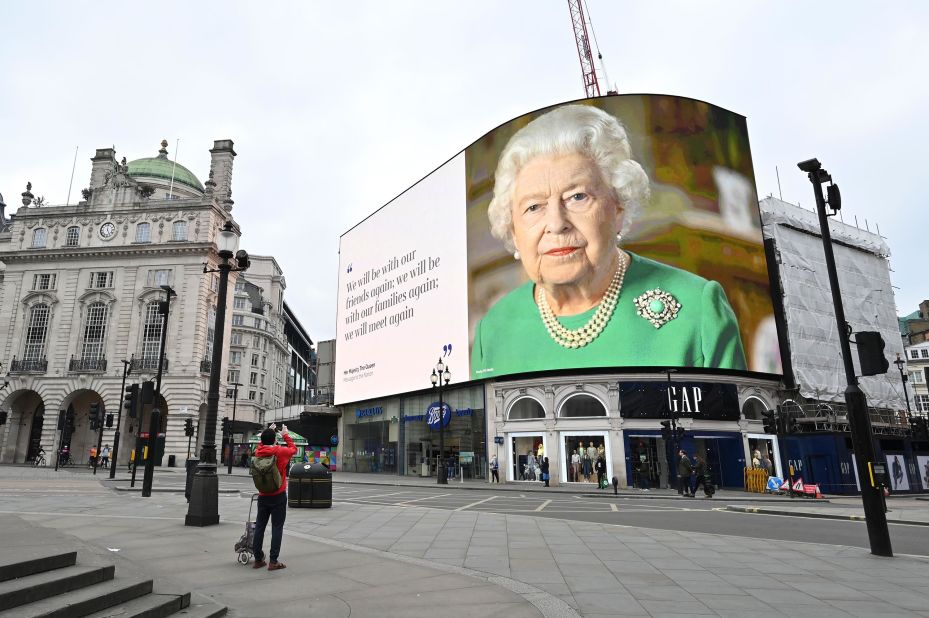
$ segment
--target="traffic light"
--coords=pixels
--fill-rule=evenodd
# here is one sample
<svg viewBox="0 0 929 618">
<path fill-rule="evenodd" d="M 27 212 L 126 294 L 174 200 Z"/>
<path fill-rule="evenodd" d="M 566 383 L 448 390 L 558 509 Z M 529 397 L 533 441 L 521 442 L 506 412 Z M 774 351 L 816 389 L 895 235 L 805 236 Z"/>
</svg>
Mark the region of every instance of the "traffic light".
<svg viewBox="0 0 929 618">
<path fill-rule="evenodd" d="M 66 414 L 64 410 L 59 410 L 57 426 L 57 430 L 60 431 L 64 429 L 66 420 Z"/>
<path fill-rule="evenodd" d="M 762 412 L 763 420 L 763 431 L 767 434 L 774 434 L 778 433 L 777 428 L 777 421 L 774 410 L 769 409 Z"/>
<path fill-rule="evenodd" d="M 95 402 L 90 404 L 89 409 L 90 430 L 98 430 L 100 423 L 100 407 L 99 403 Z"/>
<path fill-rule="evenodd" d="M 225 435 L 232 432 L 231 431 L 230 422 L 228 417 L 223 417 L 222 420 L 222 434 Z"/>
<path fill-rule="evenodd" d="M 874 331 L 856 332 L 856 340 L 861 372 L 862 376 L 882 375 L 888 372 L 889 366 L 889 362 L 884 354 L 885 343 L 880 333 Z"/>
<path fill-rule="evenodd" d="M 149 404 L 153 404 L 155 399 L 154 395 L 155 389 L 155 385 L 154 381 L 145 381 L 141 383 L 141 404 L 144 405 Z"/>
<path fill-rule="evenodd" d="M 66 426 L 67 430 L 73 432 L 75 429 L 75 416 L 73 410 L 69 408 L 66 414 Z"/>
<path fill-rule="evenodd" d="M 112 428 L 113 426 L 114 420 L 114 416 L 112 413 L 108 413 L 107 415 L 106 413 L 105 423 L 105 427 L 108 428 Z"/>
<path fill-rule="evenodd" d="M 671 425 L 671 421 L 667 420 L 665 421 L 661 421 L 661 434 L 662 438 L 666 441 L 670 440 L 672 435 Z"/>
<path fill-rule="evenodd" d="M 799 423 L 795 415 L 795 413 L 788 409 L 782 410 L 781 419 L 783 427 L 782 428 L 782 433 L 787 435 L 799 433 Z"/>
<path fill-rule="evenodd" d="M 191 418 L 187 418 L 185 421 L 185 429 L 184 427 L 185 436 L 190 437 L 194 435 L 194 431 L 193 422 Z"/>
<path fill-rule="evenodd" d="M 123 406 L 130 418 L 136 418 L 139 404 L 139 384 L 132 384 L 126 387 L 126 393 L 125 393 Z"/>
<path fill-rule="evenodd" d="M 680 441 L 684 439 L 685 435 L 685 431 L 684 427 L 677 427 L 676 430 L 676 437 L 678 441 Z"/>
</svg>

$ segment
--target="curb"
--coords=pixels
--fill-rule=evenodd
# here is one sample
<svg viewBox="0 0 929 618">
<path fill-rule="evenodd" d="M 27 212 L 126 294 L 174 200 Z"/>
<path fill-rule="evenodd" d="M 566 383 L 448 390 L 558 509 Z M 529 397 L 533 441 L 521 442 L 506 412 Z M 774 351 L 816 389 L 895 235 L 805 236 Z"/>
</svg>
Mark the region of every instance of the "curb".
<svg viewBox="0 0 929 618">
<path fill-rule="evenodd" d="M 178 487 L 153 487 L 151 492 L 164 493 L 172 492 L 177 493 L 184 493 L 187 489 L 182 486 Z M 120 492 L 141 492 L 142 490 L 141 486 L 137 487 L 123 487 L 111 486 L 111 489 Z M 239 489 L 224 489 L 220 488 L 217 493 L 224 494 L 239 494 Z"/>
<path fill-rule="evenodd" d="M 818 513 L 807 511 L 796 511 L 734 505 L 728 505 L 725 507 L 727 511 L 743 513 L 767 515 L 776 515 L 825 519 L 853 521 L 867 521 L 863 515 L 842 515 L 822 513 Z M 921 526 L 929 526 L 929 521 L 897 520 L 888 520 L 887 524 L 901 524 Z"/>
<path fill-rule="evenodd" d="M 634 492 L 620 490 L 617 495 L 605 489 L 602 493 L 590 493 L 585 488 L 574 492 L 571 488 L 563 489 L 559 487 L 555 488 L 527 487 L 516 486 L 505 484 L 489 484 L 478 486 L 450 483 L 446 485 L 425 485 L 413 483 L 342 480 L 333 479 L 333 484 L 347 486 L 356 485 L 390 487 L 428 488 L 440 487 L 444 490 L 499 491 L 529 494 L 534 493 L 549 495 L 568 495 L 581 496 L 587 498 L 604 498 L 684 500 L 690 500 L 677 494 L 667 495 Z M 754 502 L 779 503 L 786 503 L 786 499 L 782 498 L 762 496 L 758 497 L 744 496 L 737 497 L 726 495 L 718 498 L 718 500 L 735 499 Z M 818 503 L 831 501 L 827 499 L 819 499 Z"/>
</svg>

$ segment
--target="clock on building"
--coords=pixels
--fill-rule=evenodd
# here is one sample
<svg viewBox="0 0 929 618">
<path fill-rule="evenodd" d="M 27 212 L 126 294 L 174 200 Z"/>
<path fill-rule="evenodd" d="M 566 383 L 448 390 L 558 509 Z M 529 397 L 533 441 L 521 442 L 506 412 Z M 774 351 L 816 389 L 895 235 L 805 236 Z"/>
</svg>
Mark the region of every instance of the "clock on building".
<svg viewBox="0 0 929 618">
<path fill-rule="evenodd" d="M 114 237 L 116 233 L 116 226 L 111 222 L 106 222 L 100 226 L 99 233 L 104 240 L 108 240 Z"/>
</svg>

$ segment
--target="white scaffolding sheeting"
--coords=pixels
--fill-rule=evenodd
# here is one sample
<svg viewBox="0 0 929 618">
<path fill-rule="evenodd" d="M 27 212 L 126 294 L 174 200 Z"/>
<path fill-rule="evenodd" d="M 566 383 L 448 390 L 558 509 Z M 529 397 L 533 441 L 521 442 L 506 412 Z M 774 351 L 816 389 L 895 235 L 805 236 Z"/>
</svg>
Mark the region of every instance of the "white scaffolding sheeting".
<svg viewBox="0 0 929 618">
<path fill-rule="evenodd" d="M 803 397 L 825 401 L 844 402 L 845 375 L 817 214 L 769 196 L 760 202 L 765 237 L 775 239 L 793 371 Z M 879 331 L 886 342 L 885 354 L 891 364 L 903 349 L 899 332 L 889 268 L 889 247 L 879 235 L 843 223 L 831 218 L 830 229 L 846 319 L 854 332 Z M 861 378 L 860 383 L 872 407 L 905 410 L 901 380 L 893 364 L 886 375 Z M 856 346 L 852 344 L 853 361 L 859 374 Z"/>
</svg>

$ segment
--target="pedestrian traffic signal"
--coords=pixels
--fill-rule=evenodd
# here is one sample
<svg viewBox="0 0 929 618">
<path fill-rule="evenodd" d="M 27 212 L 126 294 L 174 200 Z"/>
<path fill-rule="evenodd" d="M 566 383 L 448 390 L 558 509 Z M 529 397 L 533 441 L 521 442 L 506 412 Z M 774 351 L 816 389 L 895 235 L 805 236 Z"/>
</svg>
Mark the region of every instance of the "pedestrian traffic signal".
<svg viewBox="0 0 929 618">
<path fill-rule="evenodd" d="M 228 417 L 223 417 L 222 420 L 222 434 L 225 435 L 229 433 L 230 433 L 230 422 Z"/>
<path fill-rule="evenodd" d="M 99 403 L 95 402 L 90 404 L 89 409 L 90 430 L 98 430 L 100 423 L 100 407 Z"/>
<path fill-rule="evenodd" d="M 185 432 L 185 436 L 190 437 L 194 435 L 194 431 L 193 422 L 191 418 L 187 418 L 185 421 L 185 426 L 184 430 Z"/>
<path fill-rule="evenodd" d="M 777 428 L 777 421 L 774 410 L 769 409 L 762 412 L 763 422 L 763 431 L 767 434 L 774 434 L 778 433 Z"/>
<path fill-rule="evenodd" d="M 889 370 L 889 363 L 884 352 L 885 343 L 880 333 L 875 331 L 856 332 L 856 340 L 861 372 L 862 376 L 884 375 Z"/>
<path fill-rule="evenodd" d="M 125 388 L 126 392 L 124 398 L 124 402 L 123 406 L 130 418 L 136 418 L 139 404 L 139 384 L 133 384 Z"/>
<path fill-rule="evenodd" d="M 672 432 L 671 427 L 671 421 L 663 421 L 660 423 L 662 428 L 661 433 L 662 438 L 667 441 L 671 439 Z"/>
<path fill-rule="evenodd" d="M 66 414 L 66 427 L 68 430 L 73 432 L 75 429 L 75 417 L 73 409 L 69 409 Z"/>
<path fill-rule="evenodd" d="M 107 415 L 106 413 L 105 426 L 107 428 L 112 428 L 113 426 L 114 420 L 114 416 L 112 413 L 108 413 Z"/>
</svg>

